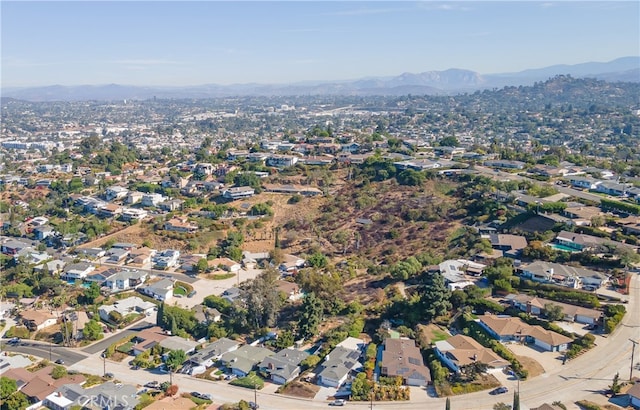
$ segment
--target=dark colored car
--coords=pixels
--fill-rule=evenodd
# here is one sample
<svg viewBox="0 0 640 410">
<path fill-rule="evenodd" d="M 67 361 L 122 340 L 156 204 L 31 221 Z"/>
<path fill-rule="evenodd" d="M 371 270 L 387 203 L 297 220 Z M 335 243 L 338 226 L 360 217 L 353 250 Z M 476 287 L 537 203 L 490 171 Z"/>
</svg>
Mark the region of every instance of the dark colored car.
<svg viewBox="0 0 640 410">
<path fill-rule="evenodd" d="M 58 359 L 54 362 L 57 364 L 62 365 L 64 364 L 64 360 L 62 359 Z"/>
<path fill-rule="evenodd" d="M 503 394 L 508 392 L 508 388 L 503 386 L 501 386 L 491 391 L 490 394 L 494 395 Z"/>
</svg>

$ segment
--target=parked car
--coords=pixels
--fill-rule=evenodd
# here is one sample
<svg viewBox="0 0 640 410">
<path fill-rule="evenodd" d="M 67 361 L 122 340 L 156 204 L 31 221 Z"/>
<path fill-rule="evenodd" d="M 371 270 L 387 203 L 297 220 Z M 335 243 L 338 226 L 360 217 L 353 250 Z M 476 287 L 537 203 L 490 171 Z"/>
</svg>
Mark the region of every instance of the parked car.
<svg viewBox="0 0 640 410">
<path fill-rule="evenodd" d="M 501 386 L 491 391 L 490 394 L 494 395 L 507 393 L 508 392 L 508 388 L 504 386 Z"/>
<path fill-rule="evenodd" d="M 344 406 L 346 402 L 344 399 L 337 399 L 329 403 L 330 406 Z"/>
<path fill-rule="evenodd" d="M 251 410 L 255 410 L 259 408 L 259 405 L 256 403 L 252 401 L 251 401 L 249 402 L 248 403 L 249 407 Z"/>
<path fill-rule="evenodd" d="M 57 364 L 62 365 L 64 364 L 64 360 L 60 358 L 61 359 L 58 359 L 54 362 Z"/>
<path fill-rule="evenodd" d="M 105 378 L 109 379 L 113 379 L 115 377 L 114 374 L 109 372 L 110 373 L 105 373 Z"/>
<path fill-rule="evenodd" d="M 20 343 L 20 338 L 18 337 L 12 337 L 7 343 L 11 345 L 16 345 Z"/>
<path fill-rule="evenodd" d="M 196 295 L 197 291 L 195 290 L 191 291 L 187 296 L 189 298 L 191 298 Z"/>
<path fill-rule="evenodd" d="M 143 386 L 149 388 L 156 389 L 160 387 L 160 383 L 157 381 L 152 381 L 147 383 Z"/>
</svg>

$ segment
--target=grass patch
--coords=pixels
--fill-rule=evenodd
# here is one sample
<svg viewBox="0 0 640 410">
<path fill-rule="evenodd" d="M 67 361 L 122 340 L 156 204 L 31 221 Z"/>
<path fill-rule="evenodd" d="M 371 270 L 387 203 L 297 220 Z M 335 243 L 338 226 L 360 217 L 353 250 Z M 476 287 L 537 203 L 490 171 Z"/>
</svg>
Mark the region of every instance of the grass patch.
<svg viewBox="0 0 640 410">
<path fill-rule="evenodd" d="M 173 295 L 175 295 L 186 296 L 188 292 L 187 291 L 184 287 L 180 286 L 176 286 L 173 290 Z"/>
<path fill-rule="evenodd" d="M 236 276 L 236 274 L 232 273 L 227 273 L 223 274 L 210 274 L 206 276 L 207 279 L 214 280 L 223 280 L 231 278 Z"/>
<path fill-rule="evenodd" d="M 234 380 L 230 382 L 231 385 L 248 388 L 252 389 L 256 389 L 261 390 L 264 386 L 264 382 L 255 372 L 251 372 L 245 377 L 239 378 Z"/>
<path fill-rule="evenodd" d="M 481 374 L 473 382 L 467 383 L 451 383 L 445 382 L 437 385 L 438 394 L 444 396 L 450 396 L 471 393 L 490 389 L 501 386 L 501 384 L 494 376 L 487 374 Z"/>
<path fill-rule="evenodd" d="M 116 348 L 116 351 L 122 353 L 127 354 L 131 351 L 134 344 L 133 342 L 128 342 L 121 345 Z"/>
<path fill-rule="evenodd" d="M 5 337 L 9 338 L 14 337 L 18 337 L 24 339 L 29 339 L 30 337 L 29 331 L 26 327 L 22 326 L 11 326 L 13 327 L 9 328 L 5 334 Z"/>
</svg>

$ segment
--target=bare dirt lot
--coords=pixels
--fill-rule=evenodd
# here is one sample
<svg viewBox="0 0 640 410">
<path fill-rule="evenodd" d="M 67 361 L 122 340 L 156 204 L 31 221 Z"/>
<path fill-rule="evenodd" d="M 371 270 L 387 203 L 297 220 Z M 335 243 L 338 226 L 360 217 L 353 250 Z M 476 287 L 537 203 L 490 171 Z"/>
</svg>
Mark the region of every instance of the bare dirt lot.
<svg viewBox="0 0 640 410">
<path fill-rule="evenodd" d="M 313 399 L 319 390 L 318 386 L 308 383 L 296 381 L 286 384 L 280 393 L 286 395 L 305 398 Z"/>
</svg>

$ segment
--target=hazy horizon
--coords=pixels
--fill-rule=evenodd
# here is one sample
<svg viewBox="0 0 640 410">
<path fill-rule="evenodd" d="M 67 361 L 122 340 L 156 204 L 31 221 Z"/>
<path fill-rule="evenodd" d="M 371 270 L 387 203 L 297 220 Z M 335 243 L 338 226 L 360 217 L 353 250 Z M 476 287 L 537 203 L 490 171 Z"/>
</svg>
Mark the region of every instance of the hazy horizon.
<svg viewBox="0 0 640 410">
<path fill-rule="evenodd" d="M 305 82 L 347 81 L 367 77 L 382 77 L 458 68 L 485 74 L 507 73 L 556 65 L 611 61 L 622 57 L 637 56 L 640 49 L 640 3 L 628 1 L 492 2 L 388 2 L 366 1 L 340 2 L 226 2 L 210 1 L 188 2 L 28 2 L 2 1 L 2 87 L 6 89 L 58 85 L 102 85 L 115 84 L 133 86 L 174 87 L 211 84 L 287 84 Z"/>
</svg>

